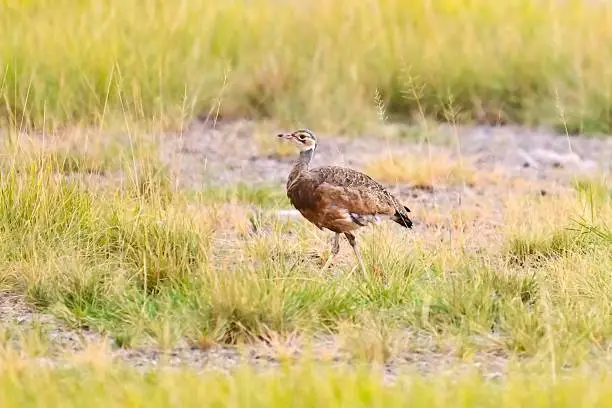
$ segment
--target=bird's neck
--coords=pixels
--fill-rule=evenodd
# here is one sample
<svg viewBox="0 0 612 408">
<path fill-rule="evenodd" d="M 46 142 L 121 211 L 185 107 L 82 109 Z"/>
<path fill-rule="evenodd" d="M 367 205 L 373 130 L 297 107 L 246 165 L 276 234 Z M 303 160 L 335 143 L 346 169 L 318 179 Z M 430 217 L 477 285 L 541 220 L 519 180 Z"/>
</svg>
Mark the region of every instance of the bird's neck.
<svg viewBox="0 0 612 408">
<path fill-rule="evenodd" d="M 290 184 L 297 178 L 302 174 L 307 171 L 308 171 L 309 165 L 314 155 L 314 148 L 303 151 L 301 151 L 298 159 L 290 173 L 288 180 L 288 184 Z"/>
</svg>

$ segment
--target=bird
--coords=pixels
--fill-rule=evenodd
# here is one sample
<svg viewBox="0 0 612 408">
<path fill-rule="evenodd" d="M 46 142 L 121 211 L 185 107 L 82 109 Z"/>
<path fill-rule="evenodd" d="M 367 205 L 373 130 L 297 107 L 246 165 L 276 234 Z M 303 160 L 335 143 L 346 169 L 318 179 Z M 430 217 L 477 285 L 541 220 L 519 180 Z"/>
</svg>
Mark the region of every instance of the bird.
<svg viewBox="0 0 612 408">
<path fill-rule="evenodd" d="M 321 270 L 327 268 L 340 249 L 340 236 L 344 235 L 352 249 L 363 274 L 367 277 L 366 271 L 355 234 L 356 230 L 371 224 L 377 224 L 384 220 L 391 220 L 405 228 L 412 229 L 413 223 L 408 214 L 412 211 L 400 202 L 398 198 L 389 192 L 378 182 L 362 172 L 349 168 L 338 166 L 324 166 L 310 169 L 310 165 L 318 145 L 318 139 L 310 129 L 299 129 L 293 131 L 278 133 L 279 138 L 290 141 L 299 148 L 299 156 L 288 176 L 286 184 L 286 194 L 294 208 L 298 210 L 304 218 L 321 230 L 326 229 L 334 233 L 331 248 L 331 253 Z"/>
</svg>

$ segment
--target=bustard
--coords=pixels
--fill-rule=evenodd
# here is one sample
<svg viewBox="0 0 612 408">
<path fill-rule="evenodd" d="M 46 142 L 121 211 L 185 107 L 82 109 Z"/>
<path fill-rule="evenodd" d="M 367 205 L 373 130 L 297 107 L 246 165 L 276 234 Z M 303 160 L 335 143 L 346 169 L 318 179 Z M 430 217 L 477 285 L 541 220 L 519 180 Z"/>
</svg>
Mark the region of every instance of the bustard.
<svg viewBox="0 0 612 408">
<path fill-rule="evenodd" d="M 352 169 L 336 166 L 326 166 L 312 169 L 308 168 L 317 147 L 317 137 L 309 129 L 302 129 L 287 133 L 279 133 L 278 137 L 292 141 L 300 150 L 299 157 L 288 177 L 286 188 L 288 197 L 293 206 L 309 221 L 320 229 L 327 229 L 334 232 L 330 256 L 321 270 L 326 269 L 339 250 L 339 242 L 340 234 L 344 234 L 352 248 L 364 276 L 366 272 L 358 246 L 354 231 L 369 224 L 376 223 L 384 219 L 389 219 L 407 228 L 412 228 L 412 222 L 408 216 L 410 209 L 402 204 L 380 184 L 367 175 Z"/>
</svg>

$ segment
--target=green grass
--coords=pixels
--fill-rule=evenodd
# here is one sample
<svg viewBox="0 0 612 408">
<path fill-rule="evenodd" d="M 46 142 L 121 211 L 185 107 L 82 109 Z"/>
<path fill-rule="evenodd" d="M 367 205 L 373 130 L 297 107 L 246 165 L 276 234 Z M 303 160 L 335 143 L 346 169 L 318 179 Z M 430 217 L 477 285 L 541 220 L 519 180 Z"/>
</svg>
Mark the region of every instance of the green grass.
<svg viewBox="0 0 612 408">
<path fill-rule="evenodd" d="M 286 360 L 283 341 L 295 335 L 306 341 L 322 334 L 332 335 L 338 347 L 356 362 L 385 363 L 404 353 L 445 353 L 467 363 L 474 354 L 492 354 L 538 368 L 514 371 L 499 384 L 475 376 L 429 379 L 418 376 L 404 377 L 404 388 L 385 387 L 373 371 L 343 373 L 328 367 L 295 365 L 266 376 L 245 369 L 229 376 L 197 375 L 186 370 L 141 374 L 110 362 L 109 352 L 64 352 L 68 358 L 90 361 L 73 369 L 36 368 L 39 394 L 28 384 L 35 371 L 23 357 L 56 358 L 57 348 L 36 330 L 20 330 L 16 349 L 10 323 L 0 325 L 0 402 L 5 406 L 48 403 L 79 404 L 83 398 L 95 396 L 98 404 L 139 404 L 140 398 L 155 396 L 155 404 L 170 400 L 203 405 L 254 398 L 253 405 L 281 405 L 296 395 L 306 404 L 357 405 L 377 401 L 412 401 L 431 406 L 459 400 L 459 405 L 505 403 L 512 406 L 536 399 L 544 406 L 574 403 L 582 390 L 607 402 L 607 376 L 592 382 L 580 370 L 607 356 L 605 350 L 612 337 L 610 313 L 612 286 L 609 228 L 612 217 L 607 179 L 588 178 L 575 182 L 575 188 L 559 195 L 533 196 L 516 193 L 505 200 L 500 208 L 505 220 L 495 232 L 495 240 L 483 240 L 476 251 L 460 243 L 478 239 L 495 216 L 479 206 L 476 229 L 453 224 L 451 237 L 447 231 L 423 226 L 417 234 L 387 225 L 359 234 L 368 277 L 350 273 L 356 264 L 345 241 L 338 262 L 326 273 L 319 273 L 322 260 L 311 255 L 328 252 L 330 236 L 301 220 L 275 218 L 274 210 L 288 207 L 281 187 L 236 185 L 225 188 L 205 186 L 196 194 L 175 188 L 171 175 L 149 154 L 117 159 L 112 149 L 90 151 L 93 163 L 104 163 L 104 158 L 114 158 L 100 185 L 90 183 L 87 165 L 66 169 L 53 155 L 22 149 L 9 150 L 0 181 L 0 288 L 28 301 L 32 307 L 59 317 L 61 324 L 79 330 L 86 327 L 108 335 L 113 346 L 133 349 L 146 344 L 163 352 L 182 342 L 204 349 L 216 344 L 237 345 L 268 339 L 273 357 Z M 192 389 L 214 389 L 208 396 L 193 394 Z M 429 340 L 423 345 L 409 336 L 423 336 Z M 415 207 L 415 219 L 421 219 L 423 210 Z M 115 170 L 125 175 L 113 180 Z M 563 370 L 574 370 L 563 379 Z"/>
<path fill-rule="evenodd" d="M 107 290 L 102 280 L 114 274 L 115 269 L 123 272 L 125 279 L 147 291 L 152 290 L 166 280 L 183 280 L 187 271 L 196 268 L 205 258 L 204 240 L 194 231 L 189 229 L 165 210 L 161 188 L 156 184 L 156 208 L 148 204 L 148 196 L 141 194 L 141 184 L 135 183 L 122 190 L 104 196 L 92 193 L 78 182 L 54 178 L 48 165 L 37 167 L 34 161 L 23 174 L 13 168 L 3 175 L 0 203 L 0 227 L 3 237 L 2 259 L 9 264 L 26 262 L 36 276 L 27 288 L 29 293 L 36 295 L 38 303 L 51 304 L 57 295 L 63 296 L 65 301 L 76 308 L 95 301 L 96 289 Z M 117 297 L 123 288 L 115 286 Z M 60 291 L 70 287 L 65 295 Z"/>
<path fill-rule="evenodd" d="M 101 407 L 114 406 L 177 406 L 194 407 L 223 406 L 278 407 L 289 406 L 318 407 L 322 406 L 337 407 L 405 406 L 426 407 L 544 407 L 607 406 L 611 403 L 610 377 L 607 372 L 585 372 L 569 378 L 555 378 L 550 375 L 516 370 L 510 378 L 498 383 L 488 381 L 473 373 L 468 373 L 456 378 L 446 375 L 435 378 L 407 377 L 392 385 L 384 384 L 377 373 L 365 369 L 349 370 L 340 368 L 313 366 L 306 363 L 274 373 L 258 373 L 246 367 L 232 374 L 210 373 L 199 375 L 190 371 L 157 370 L 146 374 L 123 368 L 114 368 L 97 361 L 77 368 L 53 369 L 11 361 L 0 372 L 0 402 L 4 407 L 29 406 Z"/>
<path fill-rule="evenodd" d="M 381 107 L 391 117 L 417 115 L 456 122 L 499 117 L 527 124 L 550 124 L 567 131 L 608 132 L 612 127 L 610 85 L 610 48 L 605 46 L 612 38 L 612 6 L 605 2 L 542 0 L 505 2 L 447 0 L 434 2 L 386 0 L 366 2 L 280 2 L 268 0 L 215 2 L 210 0 L 173 2 L 122 0 L 93 1 L 5 0 L 0 3 L 0 118 L 16 127 L 62 126 L 73 123 L 101 124 L 126 118 L 176 127 L 192 116 L 273 118 L 286 123 L 297 123 L 321 129 L 355 130 L 381 120 Z"/>
<path fill-rule="evenodd" d="M 303 222 L 262 217 L 246 205 L 262 205 L 277 208 L 285 203 L 272 201 L 276 190 L 243 187 L 215 195 L 205 189 L 198 199 L 176 190 L 166 196 L 166 183 L 153 183 L 151 193 L 142 196 L 140 183 L 92 191 L 75 179 L 56 179 L 47 167 L 35 161 L 24 174 L 11 171 L 3 177 L 0 197 L 1 281 L 6 288 L 26 295 L 35 304 L 59 316 L 72 325 L 93 327 L 110 333 L 121 346 L 136 345 L 149 338 L 165 347 L 183 337 L 195 342 L 205 338 L 213 342 L 232 344 L 261 337 L 271 332 L 283 335 L 291 333 L 341 332 L 343 327 L 365 324 L 392 333 L 406 327 L 443 337 L 455 338 L 462 347 L 475 347 L 476 342 L 495 336 L 490 345 L 507 353 L 532 356 L 553 354 L 569 365 L 581 354 L 612 337 L 612 327 L 608 319 L 612 281 L 608 273 L 612 266 L 608 241 L 576 228 L 564 214 L 588 215 L 582 193 L 556 198 L 524 199 L 516 203 L 519 210 L 531 205 L 531 223 L 515 217 L 509 207 L 505 244 L 500 253 L 453 255 L 444 244 L 427 249 L 427 237 L 420 237 L 406 252 L 403 239 L 390 227 L 364 234 L 362 244 L 371 279 L 363 280 L 357 273 L 349 276 L 351 261 L 338 265 L 339 276 L 317 273 L 318 261 L 309 256 L 312 249 L 328 250 L 327 234 L 316 232 Z M 600 206 L 594 224 L 611 219 L 610 206 Z M 259 224 L 254 230 L 232 226 L 248 219 Z M 227 197 L 239 197 L 230 210 L 218 204 Z M 557 219 L 547 215 L 551 207 L 562 209 Z"/>
<path fill-rule="evenodd" d="M 610 86 L 612 7 L 605 2 L 543 0 L 506 2 L 444 0 L 433 2 L 386 0 L 365 2 L 283 1 L 88 1 L 0 1 L 0 131 L 4 139 L 0 163 L 0 310 L 7 291 L 79 333 L 86 327 L 107 337 L 111 346 L 126 348 L 150 347 L 162 355 L 184 341 L 202 350 L 218 345 L 268 344 L 267 352 L 284 363 L 270 374 L 243 367 L 229 374 L 160 369 L 142 373 L 113 361 L 106 344 L 90 344 L 82 351 L 68 350 L 48 339 L 50 327 L 28 323 L 26 328 L 0 318 L 0 406 L 184 405 L 188 406 L 338 406 L 608 406 L 612 398 L 607 370 L 612 329 L 612 256 L 612 191 L 608 178 L 578 178 L 569 191 L 541 196 L 526 195 L 518 186 L 510 195 L 497 194 L 494 209 L 486 199 L 473 205 L 468 197 L 458 208 L 415 206 L 417 227 L 409 232 L 390 223 L 358 234 L 368 274 L 364 280 L 345 240 L 331 270 L 320 273 L 332 237 L 299 218 L 278 218 L 276 210 L 290 207 L 283 186 L 239 184 L 223 186 L 205 184 L 198 192 L 180 190 L 150 137 L 170 127 L 181 129 L 194 116 L 209 119 L 248 117 L 267 121 L 252 136 L 259 153 L 273 157 L 294 154 L 266 136 L 276 126 L 306 126 L 324 130 L 353 132 L 384 121 L 417 117 L 422 132 L 431 121 L 462 122 L 503 119 L 528 124 L 547 124 L 569 132 L 610 132 L 612 128 Z M 404 167 L 380 161 L 370 165 L 391 182 L 410 170 L 416 185 L 465 182 L 502 192 L 506 179 L 470 168 L 467 174 L 445 165 Z M 456 361 L 447 373 L 405 375 L 396 385 L 386 385 L 374 367 L 405 357 Z M 295 337 L 303 345 L 323 335 L 351 359 L 351 368 L 326 366 L 326 350 L 316 363 L 288 358 Z M 505 377 L 494 382 L 473 372 L 459 375 L 459 363 L 471 364 L 473 356 L 512 362 Z M 59 357 L 75 365 L 51 368 L 35 364 Z"/>
<path fill-rule="evenodd" d="M 243 182 L 228 186 L 210 185 L 204 187 L 194 195 L 194 199 L 204 203 L 222 203 L 249 204 L 261 207 L 288 207 L 290 204 L 285 191 L 280 189 L 276 186 L 262 185 L 252 185 Z"/>
</svg>

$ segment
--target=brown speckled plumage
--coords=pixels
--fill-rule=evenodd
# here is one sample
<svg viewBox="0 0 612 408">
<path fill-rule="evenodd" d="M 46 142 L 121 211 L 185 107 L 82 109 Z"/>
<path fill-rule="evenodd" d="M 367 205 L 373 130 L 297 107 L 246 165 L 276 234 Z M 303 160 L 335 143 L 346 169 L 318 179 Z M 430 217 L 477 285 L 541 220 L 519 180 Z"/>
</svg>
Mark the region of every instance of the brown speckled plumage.
<svg viewBox="0 0 612 408">
<path fill-rule="evenodd" d="M 296 141 L 301 150 L 300 157 L 289 175 L 287 183 L 287 195 L 294 207 L 309 221 L 321 229 L 328 229 L 335 233 L 332 249 L 332 256 L 339 252 L 338 234 L 344 234 L 353 248 L 363 269 L 361 258 L 358 252 L 353 231 L 368 224 L 387 218 L 407 228 L 412 228 L 412 222 L 408 216 L 409 209 L 403 205 L 379 183 L 367 175 L 352 169 L 336 166 L 325 166 L 309 170 L 309 164 L 313 157 L 317 141 L 315 136 L 309 130 L 300 130 L 287 134 L 279 134 L 279 136 Z"/>
</svg>

